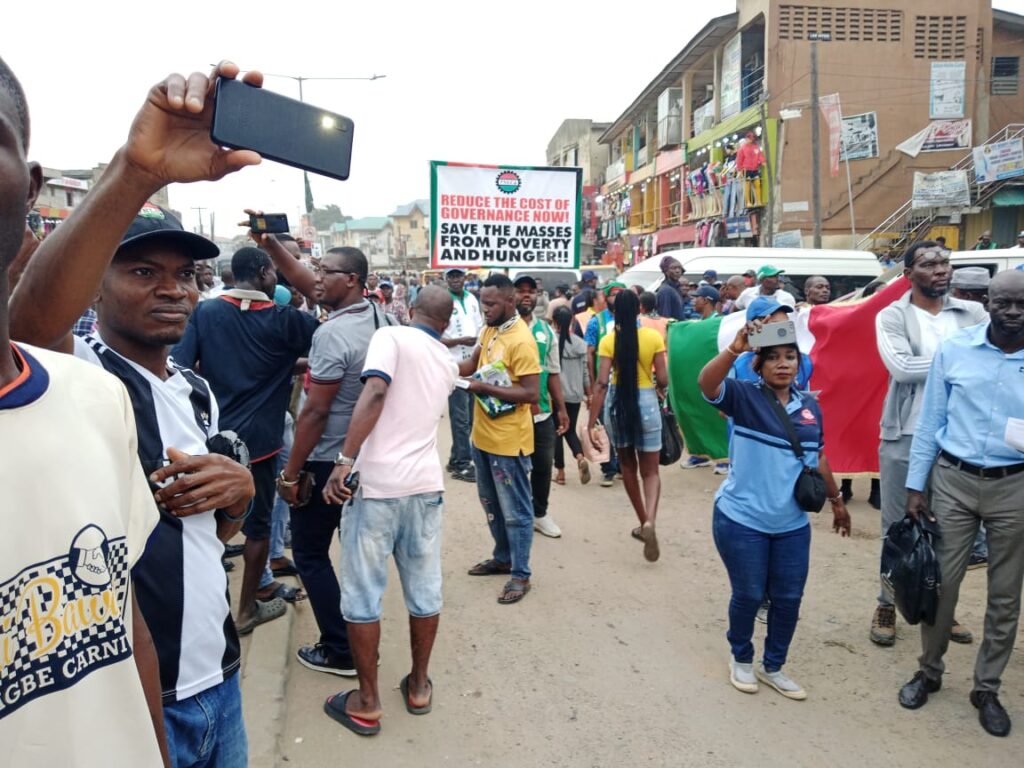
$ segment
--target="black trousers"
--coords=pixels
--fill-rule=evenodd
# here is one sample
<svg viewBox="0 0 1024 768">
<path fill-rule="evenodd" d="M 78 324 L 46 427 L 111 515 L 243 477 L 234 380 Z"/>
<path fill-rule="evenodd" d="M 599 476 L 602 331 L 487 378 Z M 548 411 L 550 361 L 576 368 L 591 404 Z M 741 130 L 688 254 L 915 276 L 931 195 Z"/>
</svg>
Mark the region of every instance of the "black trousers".
<svg viewBox="0 0 1024 768">
<path fill-rule="evenodd" d="M 545 421 L 534 423 L 534 452 L 532 456 L 532 463 L 531 482 L 534 510 L 534 516 L 538 518 L 546 516 L 548 505 L 552 475 L 552 467 L 556 441 L 555 418 L 553 413 Z"/>
<path fill-rule="evenodd" d="M 565 468 L 564 451 L 564 443 L 568 443 L 572 458 L 582 453 L 582 447 L 576 431 L 578 418 L 581 407 L 581 403 L 566 402 L 565 405 L 569 420 L 569 428 L 565 434 L 556 437 L 554 453 L 554 468 L 561 471 Z"/>
</svg>

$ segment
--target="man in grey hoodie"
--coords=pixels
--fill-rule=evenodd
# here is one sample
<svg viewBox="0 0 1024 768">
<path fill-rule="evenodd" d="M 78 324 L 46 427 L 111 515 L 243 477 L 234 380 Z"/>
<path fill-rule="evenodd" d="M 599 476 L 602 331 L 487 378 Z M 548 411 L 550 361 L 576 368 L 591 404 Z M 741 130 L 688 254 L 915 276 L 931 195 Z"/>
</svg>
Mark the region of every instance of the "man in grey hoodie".
<svg viewBox="0 0 1024 768">
<path fill-rule="evenodd" d="M 881 311 L 876 318 L 876 337 L 879 353 L 890 375 L 889 386 L 883 409 L 879 455 L 881 494 L 881 533 L 884 537 L 890 525 L 903 518 L 906 506 L 905 482 L 908 469 L 910 449 L 917 422 L 921 397 L 934 354 L 942 340 L 960 328 L 976 325 L 986 319 L 984 308 L 978 303 L 958 300 L 947 295 L 952 273 L 948 251 L 932 240 L 912 243 L 903 256 L 904 274 L 911 282 L 911 289 L 903 297 Z M 895 610 L 892 594 L 883 584 L 871 625 L 870 639 L 878 645 L 889 646 L 895 643 Z M 951 638 L 954 642 L 971 643 L 971 633 L 954 620 Z"/>
</svg>

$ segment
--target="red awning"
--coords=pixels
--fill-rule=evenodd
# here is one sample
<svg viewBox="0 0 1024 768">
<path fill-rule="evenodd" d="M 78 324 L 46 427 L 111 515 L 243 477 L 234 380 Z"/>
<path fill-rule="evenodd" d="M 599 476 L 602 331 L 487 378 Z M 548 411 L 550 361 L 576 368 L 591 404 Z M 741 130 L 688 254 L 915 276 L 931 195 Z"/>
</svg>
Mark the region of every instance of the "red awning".
<svg viewBox="0 0 1024 768">
<path fill-rule="evenodd" d="M 659 247 L 666 244 L 671 244 L 689 242 L 694 242 L 696 235 L 696 226 L 693 224 L 687 224 L 664 229 L 657 232 L 657 239 Z"/>
</svg>

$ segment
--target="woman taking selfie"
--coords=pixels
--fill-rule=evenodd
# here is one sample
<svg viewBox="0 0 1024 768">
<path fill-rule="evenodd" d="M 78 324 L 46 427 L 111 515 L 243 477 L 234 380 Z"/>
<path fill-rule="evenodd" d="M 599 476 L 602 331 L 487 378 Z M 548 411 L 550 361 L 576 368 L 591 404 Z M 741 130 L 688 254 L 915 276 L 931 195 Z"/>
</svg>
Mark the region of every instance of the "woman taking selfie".
<svg viewBox="0 0 1024 768">
<path fill-rule="evenodd" d="M 849 536 L 850 518 L 823 452 L 823 430 L 821 410 L 809 392 L 799 392 L 793 384 L 799 368 L 799 350 L 794 342 L 754 348 L 754 369 L 760 378 L 756 383 L 727 378 L 735 358 L 752 348 L 749 338 L 766 324 L 785 321 L 792 309 L 772 301 L 772 308 L 759 305 L 729 346 L 704 366 L 697 381 L 706 400 L 734 421 L 730 448 L 731 471 L 715 495 L 712 536 L 729 576 L 732 592 L 729 608 L 730 681 L 740 692 L 756 693 L 759 680 L 790 699 L 805 700 L 806 691 L 782 671 L 796 627 L 808 571 L 810 540 L 809 518 L 797 499 L 808 479 L 824 479 L 824 492 L 817 485 L 817 509 L 823 505 L 825 495 L 832 506 L 834 531 Z M 766 595 L 770 600 L 763 660 L 755 670 L 752 637 L 756 612 Z M 798 441 L 803 456 L 798 458 L 793 439 Z M 822 477 L 804 469 L 820 471 Z"/>
<path fill-rule="evenodd" d="M 613 306 L 615 329 L 600 340 L 598 348 L 599 368 L 588 419 L 588 430 L 593 431 L 599 414 L 604 413 L 604 423 L 619 460 L 625 489 L 641 525 L 631 534 L 644 542 L 644 556 L 650 563 L 658 560 L 660 552 L 655 530 L 655 522 L 660 494 L 659 457 L 661 446 L 661 417 L 658 392 L 663 394 L 668 382 L 665 342 L 658 332 L 649 328 L 637 328 L 639 300 L 632 291 L 621 291 Z"/>
</svg>

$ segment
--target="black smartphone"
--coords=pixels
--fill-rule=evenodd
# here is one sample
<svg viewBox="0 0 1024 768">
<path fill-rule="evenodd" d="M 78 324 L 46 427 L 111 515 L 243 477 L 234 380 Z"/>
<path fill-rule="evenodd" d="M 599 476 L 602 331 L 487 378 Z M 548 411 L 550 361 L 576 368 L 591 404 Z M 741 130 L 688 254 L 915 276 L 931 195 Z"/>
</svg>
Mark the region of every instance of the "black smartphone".
<svg viewBox="0 0 1024 768">
<path fill-rule="evenodd" d="M 359 472 L 355 471 L 350 473 L 345 479 L 343 483 L 344 487 L 350 491 L 354 496 L 358 489 L 359 485 Z"/>
<path fill-rule="evenodd" d="M 255 150 L 265 158 L 341 180 L 347 180 L 350 172 L 354 124 L 349 118 L 233 79 L 220 78 L 217 82 L 211 138 L 217 145 L 237 149 Z"/>
<path fill-rule="evenodd" d="M 267 214 L 252 214 L 249 216 L 250 228 L 254 233 L 267 233 L 271 234 L 288 233 L 289 229 L 287 215 L 283 213 L 269 213 Z"/>
</svg>

